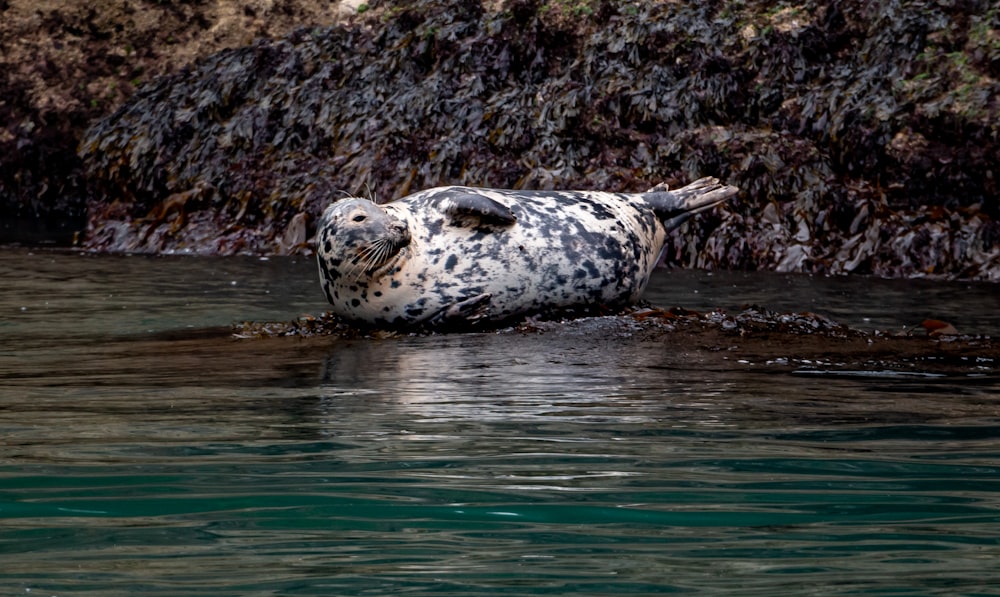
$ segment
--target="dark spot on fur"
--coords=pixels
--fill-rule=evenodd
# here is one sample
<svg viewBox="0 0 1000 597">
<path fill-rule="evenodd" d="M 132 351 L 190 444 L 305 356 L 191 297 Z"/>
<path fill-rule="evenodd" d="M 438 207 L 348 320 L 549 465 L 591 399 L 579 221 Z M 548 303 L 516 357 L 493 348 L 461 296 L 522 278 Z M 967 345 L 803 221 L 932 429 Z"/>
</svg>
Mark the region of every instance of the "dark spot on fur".
<svg viewBox="0 0 1000 597">
<path fill-rule="evenodd" d="M 615 215 L 603 204 L 595 202 L 590 204 L 592 214 L 598 219 L 605 220 L 610 219 L 614 219 Z"/>
<path fill-rule="evenodd" d="M 398 280 L 395 280 L 395 279 L 391 281 L 390 287 L 393 288 L 398 288 L 401 286 L 401 282 Z"/>
<path fill-rule="evenodd" d="M 380 297 L 384 294 L 380 291 L 375 291 L 372 295 L 376 297 Z"/>
<path fill-rule="evenodd" d="M 351 300 L 351 304 L 353 307 L 357 307 L 360 306 L 361 302 L 358 298 L 355 298 Z"/>
<path fill-rule="evenodd" d="M 443 219 L 437 219 L 432 221 L 426 221 L 425 224 L 427 228 L 428 232 L 432 237 L 440 234 L 442 230 L 443 224 Z"/>
<path fill-rule="evenodd" d="M 321 266 L 323 270 L 323 275 L 326 280 L 331 282 L 335 280 L 341 276 L 338 270 L 332 269 L 328 263 L 324 261 L 321 261 Z"/>
<path fill-rule="evenodd" d="M 604 260 L 617 261 L 621 256 L 621 248 L 615 240 L 608 238 L 597 250 L 597 255 Z"/>
<path fill-rule="evenodd" d="M 457 255 L 453 254 L 448 257 L 448 258 L 445 264 L 446 271 L 452 271 L 457 264 L 458 260 Z"/>
</svg>

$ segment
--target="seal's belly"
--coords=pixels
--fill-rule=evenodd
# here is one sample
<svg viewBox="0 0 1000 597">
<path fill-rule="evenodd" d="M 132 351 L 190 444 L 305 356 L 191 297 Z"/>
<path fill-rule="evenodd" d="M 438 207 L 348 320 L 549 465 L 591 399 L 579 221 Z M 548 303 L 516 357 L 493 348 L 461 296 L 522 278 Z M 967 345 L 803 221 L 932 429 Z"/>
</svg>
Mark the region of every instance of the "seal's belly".
<svg viewBox="0 0 1000 597">
<path fill-rule="evenodd" d="M 419 195 L 386 205 L 385 209 L 408 224 L 413 239 L 398 267 L 379 278 L 367 281 L 364 301 L 344 305 L 344 316 L 378 324 L 411 324 L 424 322 L 454 304 L 484 294 L 491 295 L 486 318 L 497 321 L 544 310 L 582 305 L 623 305 L 637 300 L 647 284 L 666 236 L 663 227 L 652 213 L 615 199 L 611 194 L 605 201 L 590 194 L 585 202 L 568 193 L 544 199 L 510 196 L 509 191 L 497 194 L 495 199 L 510 207 L 518 221 L 510 226 L 484 225 L 476 221 L 459 222 L 428 205 Z"/>
</svg>

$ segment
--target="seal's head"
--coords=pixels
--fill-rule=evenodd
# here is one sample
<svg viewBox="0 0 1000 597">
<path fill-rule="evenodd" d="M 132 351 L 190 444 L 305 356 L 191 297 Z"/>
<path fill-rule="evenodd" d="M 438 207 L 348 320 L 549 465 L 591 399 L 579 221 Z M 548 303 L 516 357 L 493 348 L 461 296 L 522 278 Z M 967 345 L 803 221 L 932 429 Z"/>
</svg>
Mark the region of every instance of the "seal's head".
<svg viewBox="0 0 1000 597">
<path fill-rule="evenodd" d="M 366 199 L 351 198 L 339 201 L 329 206 L 324 212 L 318 227 L 318 250 L 321 272 L 325 282 L 332 283 L 343 277 L 342 282 L 352 283 L 367 278 L 371 279 L 378 278 L 392 269 L 402 258 L 411 240 L 409 229 L 404 221 L 388 213 L 380 206 Z"/>
</svg>

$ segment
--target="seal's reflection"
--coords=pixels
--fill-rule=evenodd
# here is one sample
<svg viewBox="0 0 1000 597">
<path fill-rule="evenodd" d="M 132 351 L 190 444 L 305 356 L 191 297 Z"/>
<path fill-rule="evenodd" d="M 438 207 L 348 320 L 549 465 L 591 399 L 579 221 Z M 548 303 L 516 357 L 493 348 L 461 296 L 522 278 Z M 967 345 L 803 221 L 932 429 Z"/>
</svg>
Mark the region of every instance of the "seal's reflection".
<svg viewBox="0 0 1000 597">
<path fill-rule="evenodd" d="M 352 397 L 364 396 L 365 402 L 378 402 L 378 408 L 400 411 L 424 419 L 449 420 L 533 420 L 572 416 L 576 420 L 610 420 L 635 422 L 663 416 L 665 410 L 700 401 L 707 395 L 717 395 L 728 382 L 719 382 L 697 370 L 665 372 L 664 367 L 679 356 L 664 350 L 663 344 L 637 341 L 619 321 L 594 324 L 583 323 L 557 334 L 476 334 L 403 338 L 381 341 L 359 341 L 339 345 L 325 358 L 319 391 L 330 414 L 345 407 Z"/>
</svg>

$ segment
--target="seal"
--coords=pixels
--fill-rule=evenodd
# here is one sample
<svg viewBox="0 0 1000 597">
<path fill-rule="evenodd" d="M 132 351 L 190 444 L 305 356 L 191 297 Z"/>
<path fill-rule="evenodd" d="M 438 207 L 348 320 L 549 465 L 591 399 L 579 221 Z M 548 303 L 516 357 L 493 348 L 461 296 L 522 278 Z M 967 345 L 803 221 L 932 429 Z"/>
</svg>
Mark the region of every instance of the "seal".
<svg viewBox="0 0 1000 597">
<path fill-rule="evenodd" d="M 428 189 L 382 205 L 360 198 L 341 199 L 326 208 L 317 227 L 317 251 L 321 285 L 334 313 L 356 323 L 382 327 L 471 327 L 485 322 L 498 323 L 550 310 L 594 306 L 621 307 L 637 301 L 647 284 L 669 232 L 692 215 L 735 196 L 739 189 L 705 177 L 673 192 L 656 187 L 649 192 L 632 194 L 591 191 L 522 191 L 451 186 Z"/>
</svg>

